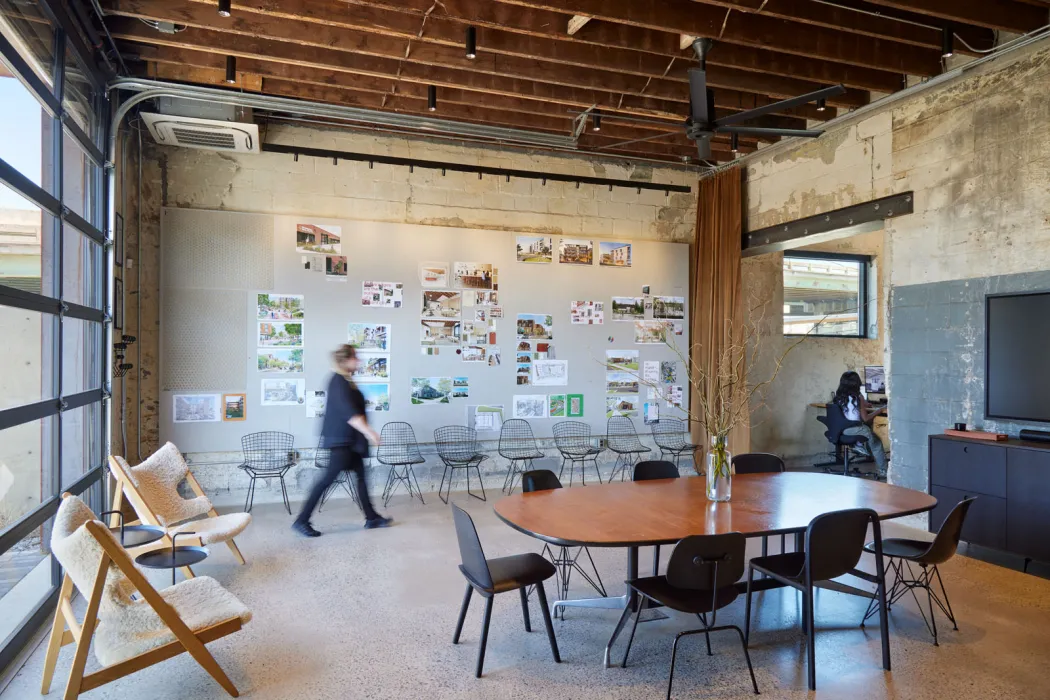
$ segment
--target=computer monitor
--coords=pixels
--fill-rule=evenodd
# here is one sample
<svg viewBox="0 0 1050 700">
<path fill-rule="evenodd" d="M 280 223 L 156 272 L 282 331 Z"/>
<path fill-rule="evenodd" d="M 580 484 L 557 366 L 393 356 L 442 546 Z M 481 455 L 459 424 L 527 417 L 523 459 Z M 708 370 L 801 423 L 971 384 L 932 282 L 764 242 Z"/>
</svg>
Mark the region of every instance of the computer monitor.
<svg viewBox="0 0 1050 700">
<path fill-rule="evenodd" d="M 885 394 L 886 390 L 885 374 L 885 370 L 884 366 L 865 366 L 865 391 L 869 394 Z"/>
</svg>

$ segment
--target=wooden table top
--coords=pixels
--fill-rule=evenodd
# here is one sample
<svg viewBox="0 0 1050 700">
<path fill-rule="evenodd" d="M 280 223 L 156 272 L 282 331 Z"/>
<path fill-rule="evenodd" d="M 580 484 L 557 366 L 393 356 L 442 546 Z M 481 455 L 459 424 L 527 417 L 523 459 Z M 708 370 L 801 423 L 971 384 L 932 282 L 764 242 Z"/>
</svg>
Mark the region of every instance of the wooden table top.
<svg viewBox="0 0 1050 700">
<path fill-rule="evenodd" d="M 937 504 L 936 498 L 921 492 L 870 480 L 827 474 L 789 472 L 734 476 L 731 503 L 711 503 L 706 498 L 706 478 L 698 477 L 637 482 L 620 482 L 512 495 L 499 500 L 494 507 L 496 514 L 511 527 L 554 544 L 621 547 L 674 543 L 689 535 L 741 532 L 748 536 L 802 532 L 814 517 L 835 510 L 863 507 L 874 509 L 882 520 L 928 511 Z"/>
</svg>

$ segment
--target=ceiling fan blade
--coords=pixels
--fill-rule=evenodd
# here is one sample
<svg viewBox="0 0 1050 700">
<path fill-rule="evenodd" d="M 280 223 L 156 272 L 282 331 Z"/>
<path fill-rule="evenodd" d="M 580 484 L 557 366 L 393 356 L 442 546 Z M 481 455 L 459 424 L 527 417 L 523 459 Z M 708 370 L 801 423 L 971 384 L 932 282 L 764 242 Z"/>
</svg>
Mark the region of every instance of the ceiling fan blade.
<svg viewBox="0 0 1050 700">
<path fill-rule="evenodd" d="M 727 126 L 754 119 L 764 115 L 816 101 L 820 99 L 827 99 L 844 93 L 845 89 L 841 84 L 806 94 L 753 109 L 723 117 L 715 122 L 716 127 Z"/>
<path fill-rule="evenodd" d="M 711 151 L 710 136 L 704 136 L 696 140 L 698 151 L 698 156 L 700 160 L 706 160 L 711 158 Z"/>
<path fill-rule="evenodd" d="M 669 136 L 676 136 L 680 135 L 679 132 L 674 131 L 670 131 L 657 134 L 652 136 L 636 139 L 618 142 L 598 147 L 593 150 L 601 150 L 615 148 L 637 143 L 650 141 L 668 137 Z"/>
<path fill-rule="evenodd" d="M 708 92 L 706 84 L 706 71 L 700 68 L 690 68 L 688 72 L 689 76 L 691 112 L 692 121 L 701 124 L 707 124 L 710 120 L 712 115 L 709 111 L 709 105 Z"/>
<path fill-rule="evenodd" d="M 718 126 L 715 133 L 733 133 L 745 136 L 751 135 L 756 136 L 775 136 L 798 137 L 816 138 L 823 134 L 823 130 L 802 130 L 765 127 L 737 126 Z"/>
</svg>

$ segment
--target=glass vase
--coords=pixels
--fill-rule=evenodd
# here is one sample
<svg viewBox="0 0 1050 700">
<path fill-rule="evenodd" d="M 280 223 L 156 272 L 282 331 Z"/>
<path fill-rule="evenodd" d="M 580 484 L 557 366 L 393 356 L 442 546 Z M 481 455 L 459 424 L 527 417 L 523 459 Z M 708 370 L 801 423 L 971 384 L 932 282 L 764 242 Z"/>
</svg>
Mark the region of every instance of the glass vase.
<svg viewBox="0 0 1050 700">
<path fill-rule="evenodd" d="M 713 436 L 711 448 L 707 455 L 707 468 L 706 472 L 707 486 L 707 497 L 710 501 L 719 502 L 727 502 L 731 499 L 732 476 L 731 460 L 733 455 L 728 451 L 726 436 Z"/>
</svg>

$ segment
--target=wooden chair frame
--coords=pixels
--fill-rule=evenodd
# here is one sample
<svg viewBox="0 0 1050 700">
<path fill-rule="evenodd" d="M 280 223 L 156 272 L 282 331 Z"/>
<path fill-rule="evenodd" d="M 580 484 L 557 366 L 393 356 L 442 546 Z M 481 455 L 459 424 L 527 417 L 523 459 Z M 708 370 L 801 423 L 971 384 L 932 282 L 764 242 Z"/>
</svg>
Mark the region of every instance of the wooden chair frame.
<svg viewBox="0 0 1050 700">
<path fill-rule="evenodd" d="M 77 622 L 71 603 L 74 584 L 68 573 L 64 576 L 45 658 L 41 694 L 49 694 L 60 648 L 72 643 L 77 645 L 63 699 L 73 700 L 81 694 L 178 655 L 186 651 L 233 697 L 239 697 L 238 690 L 204 645 L 240 630 L 242 623 L 240 617 L 233 617 L 194 633 L 136 567 L 128 554 L 114 539 L 103 524 L 98 520 L 87 522 L 85 526 L 104 549 L 97 569 L 83 622 Z M 84 674 L 91 641 L 98 622 L 98 615 L 110 563 L 116 565 L 176 637 L 173 641 L 89 674 Z"/>
</svg>

